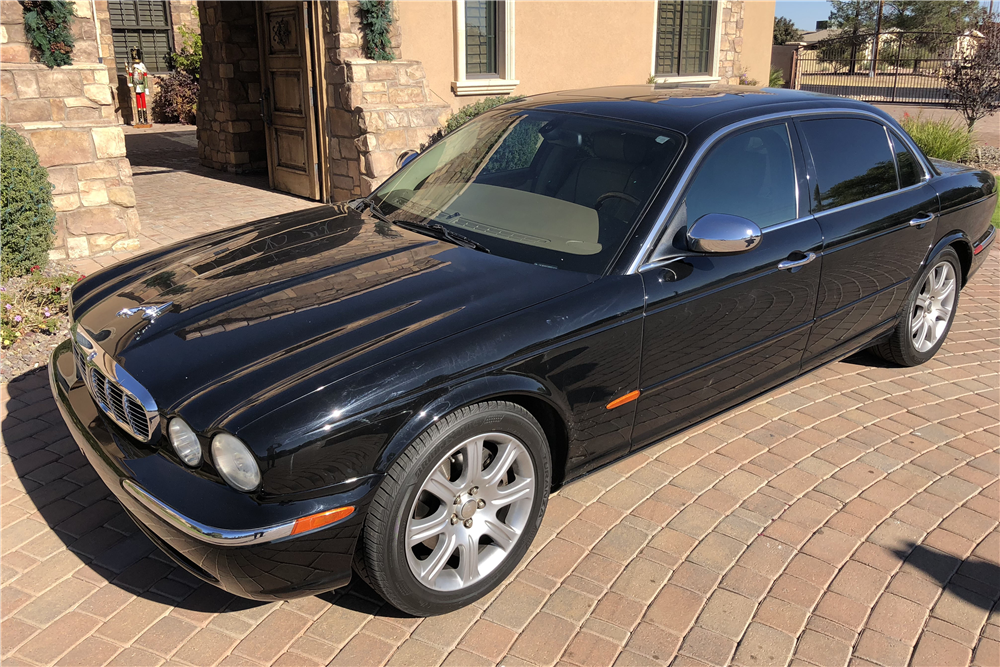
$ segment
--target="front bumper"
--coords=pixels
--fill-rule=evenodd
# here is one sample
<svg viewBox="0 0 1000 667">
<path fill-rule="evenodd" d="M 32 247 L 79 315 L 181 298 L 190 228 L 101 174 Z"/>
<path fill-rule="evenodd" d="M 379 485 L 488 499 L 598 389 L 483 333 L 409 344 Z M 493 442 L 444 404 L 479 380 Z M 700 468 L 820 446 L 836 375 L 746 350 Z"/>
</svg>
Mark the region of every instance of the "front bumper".
<svg viewBox="0 0 1000 667">
<path fill-rule="evenodd" d="M 353 556 L 367 510 L 380 478 L 373 476 L 362 478 L 339 493 L 321 498 L 261 504 L 250 496 L 190 472 L 157 451 L 157 435 L 147 445 L 136 441 L 104 415 L 79 377 L 76 357 L 69 340 L 55 348 L 49 366 L 51 389 L 64 421 L 87 459 L 129 515 L 160 549 L 192 574 L 238 596 L 261 600 L 274 600 L 313 595 L 346 585 L 350 581 Z M 337 523 L 300 536 L 289 537 L 294 520 L 317 512 L 349 505 L 356 507 L 354 513 Z M 200 506 L 211 512 L 212 519 L 202 522 L 191 509 Z"/>
</svg>

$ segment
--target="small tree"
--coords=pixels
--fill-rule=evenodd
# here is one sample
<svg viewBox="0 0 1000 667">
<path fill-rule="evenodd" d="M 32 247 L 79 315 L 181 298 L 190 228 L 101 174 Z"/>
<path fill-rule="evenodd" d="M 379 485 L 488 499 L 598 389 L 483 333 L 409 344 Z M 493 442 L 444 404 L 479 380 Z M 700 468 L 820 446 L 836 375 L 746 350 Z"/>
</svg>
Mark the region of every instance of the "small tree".
<svg viewBox="0 0 1000 667">
<path fill-rule="evenodd" d="M 773 33 L 773 45 L 783 45 L 789 42 L 794 42 L 800 39 L 802 32 L 796 28 L 793 22 L 787 18 L 782 16 L 776 18 L 774 22 Z"/>
<path fill-rule="evenodd" d="M 970 133 L 977 121 L 1000 109 L 1000 22 L 989 22 L 980 29 L 984 37 L 975 41 L 974 46 L 956 54 L 955 59 L 945 73 L 945 82 L 949 95 L 949 106 L 958 110 L 965 119 Z"/>
</svg>

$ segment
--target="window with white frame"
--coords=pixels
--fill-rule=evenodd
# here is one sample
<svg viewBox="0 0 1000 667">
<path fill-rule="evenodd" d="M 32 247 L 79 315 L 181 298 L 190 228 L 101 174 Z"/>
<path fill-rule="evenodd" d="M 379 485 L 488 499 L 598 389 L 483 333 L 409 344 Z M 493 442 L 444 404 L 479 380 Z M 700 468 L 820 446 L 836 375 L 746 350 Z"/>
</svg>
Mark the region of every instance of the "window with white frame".
<svg viewBox="0 0 1000 667">
<path fill-rule="evenodd" d="M 657 5 L 656 28 L 656 42 L 654 72 L 657 77 L 713 77 L 717 71 L 716 42 L 717 3 L 710 0 L 661 1 Z"/>
<path fill-rule="evenodd" d="M 496 95 L 511 93 L 519 82 L 514 77 L 514 0 L 456 0 L 457 36 L 456 64 L 457 76 L 451 87 L 456 95 Z"/>
</svg>

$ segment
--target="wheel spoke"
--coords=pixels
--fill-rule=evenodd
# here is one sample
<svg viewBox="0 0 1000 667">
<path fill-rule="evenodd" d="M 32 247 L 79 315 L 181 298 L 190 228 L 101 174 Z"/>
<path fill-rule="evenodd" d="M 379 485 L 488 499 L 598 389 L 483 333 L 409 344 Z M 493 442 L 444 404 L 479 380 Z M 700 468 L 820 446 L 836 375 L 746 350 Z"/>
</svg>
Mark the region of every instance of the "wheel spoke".
<svg viewBox="0 0 1000 667">
<path fill-rule="evenodd" d="M 449 560 L 457 545 L 457 541 L 454 533 L 446 533 L 442 539 L 440 539 L 429 557 L 424 561 L 420 576 L 426 585 L 433 587 L 439 574 Z"/>
<path fill-rule="evenodd" d="M 459 556 L 458 573 L 463 585 L 468 585 L 479 579 L 479 549 L 478 538 L 470 533 L 466 533 L 465 537 L 458 542 Z"/>
<path fill-rule="evenodd" d="M 502 551 L 509 551 L 519 536 L 519 532 L 499 519 L 494 516 L 485 519 L 485 534 L 491 538 Z"/>
<path fill-rule="evenodd" d="M 447 505 L 451 505 L 455 498 L 460 492 L 460 488 L 451 482 L 444 473 L 443 466 L 438 466 L 425 483 L 423 489 L 434 495 Z"/>
<path fill-rule="evenodd" d="M 925 311 L 929 305 L 929 299 L 925 294 L 921 294 L 916 297 L 915 306 Z"/>
<path fill-rule="evenodd" d="M 483 476 L 484 485 L 491 488 L 495 488 L 506 474 L 518 456 L 518 449 L 513 443 L 506 443 L 500 447 L 498 452 L 488 469 Z"/>
<path fill-rule="evenodd" d="M 483 438 L 476 438 L 475 440 L 468 442 L 464 449 L 464 455 L 463 464 L 465 469 L 463 474 L 464 484 L 470 484 L 479 483 L 483 475 Z"/>
<path fill-rule="evenodd" d="M 918 314 L 914 314 L 911 324 L 911 335 L 916 336 L 920 329 L 923 321 L 923 313 Z"/>
<path fill-rule="evenodd" d="M 518 478 L 509 484 L 497 488 L 492 498 L 491 505 L 495 508 L 502 507 L 523 499 L 531 497 L 534 485 L 533 480 L 528 478 Z"/>
<path fill-rule="evenodd" d="M 442 504 L 433 515 L 420 519 L 411 519 L 408 531 L 408 546 L 411 547 L 444 533 L 450 525 L 450 505 Z"/>
</svg>

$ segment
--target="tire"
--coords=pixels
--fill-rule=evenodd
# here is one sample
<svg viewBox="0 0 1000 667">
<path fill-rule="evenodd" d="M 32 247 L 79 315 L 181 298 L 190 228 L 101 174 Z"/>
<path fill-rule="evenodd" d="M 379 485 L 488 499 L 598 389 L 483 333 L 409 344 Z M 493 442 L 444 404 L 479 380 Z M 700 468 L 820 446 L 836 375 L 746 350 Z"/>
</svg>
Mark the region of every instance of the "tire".
<svg viewBox="0 0 1000 667">
<path fill-rule="evenodd" d="M 552 475 L 550 450 L 543 429 L 527 410 L 513 403 L 492 401 L 461 408 L 431 426 L 401 453 L 386 475 L 371 504 L 360 541 L 356 568 L 364 579 L 384 599 L 402 611 L 417 616 L 441 615 L 467 605 L 489 593 L 513 571 L 534 539 L 546 508 Z M 479 452 L 482 458 L 476 474 L 476 464 L 464 465 Z"/>
<path fill-rule="evenodd" d="M 885 360 L 906 367 L 920 365 L 933 357 L 943 344 L 952 325 L 958 306 L 962 272 L 959 258 L 954 250 L 948 246 L 930 261 L 918 278 L 905 303 L 898 323 L 889 336 L 872 347 L 872 351 Z M 942 297 L 950 281 L 950 293 Z M 938 276 L 944 283 L 938 287 Z"/>
</svg>

